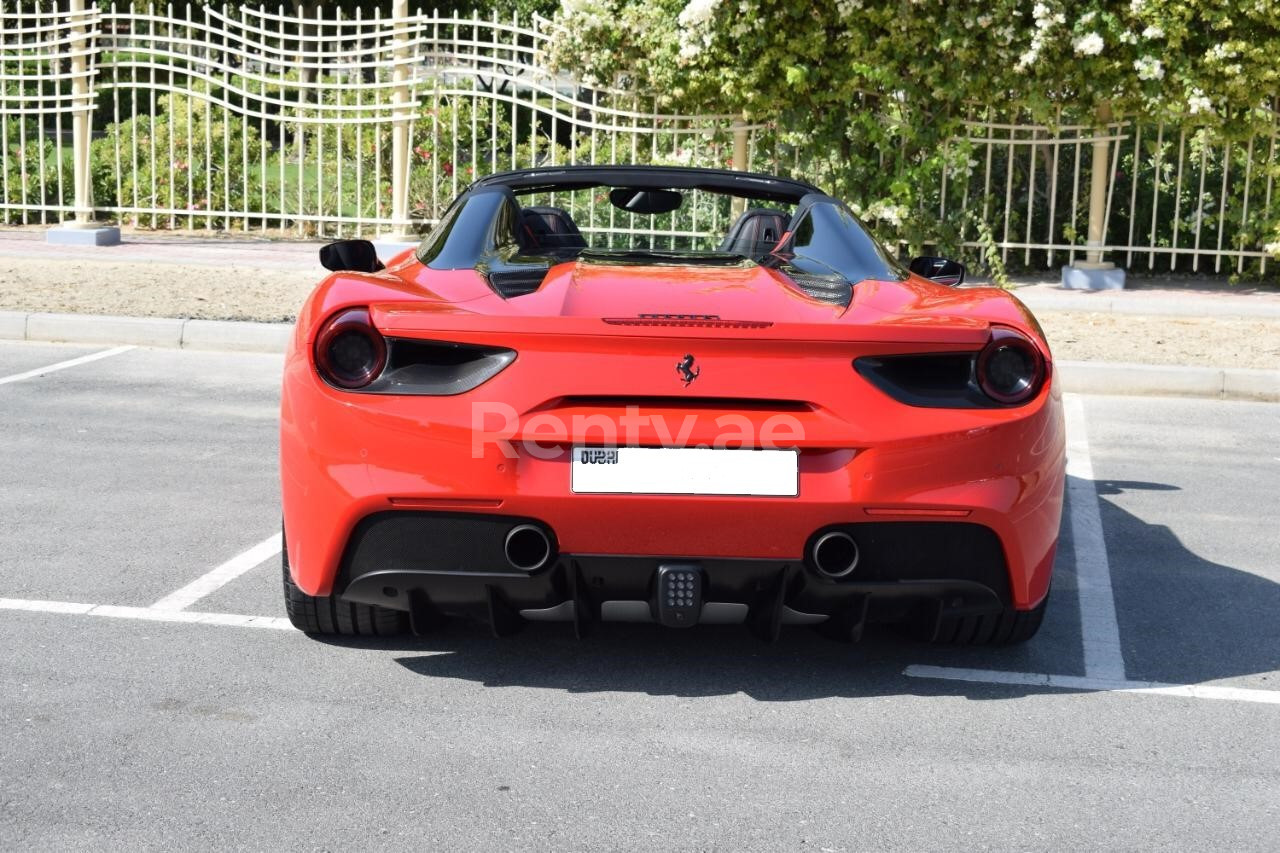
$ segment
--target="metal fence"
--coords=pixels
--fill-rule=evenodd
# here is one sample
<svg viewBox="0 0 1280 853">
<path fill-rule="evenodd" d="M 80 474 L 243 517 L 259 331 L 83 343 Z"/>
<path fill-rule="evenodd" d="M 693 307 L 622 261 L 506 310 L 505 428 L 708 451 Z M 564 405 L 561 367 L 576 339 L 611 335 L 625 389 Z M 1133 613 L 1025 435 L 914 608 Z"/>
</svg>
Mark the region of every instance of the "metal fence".
<svg viewBox="0 0 1280 853">
<path fill-rule="evenodd" d="M 569 163 L 628 162 L 726 166 L 805 175 L 812 152 L 789 148 L 773 128 L 736 122 L 732 116 L 668 114 L 634 93 L 588 84 L 548 68 L 549 21 L 410 14 L 406 0 L 395 0 L 389 14 L 344 18 L 336 10 L 312 14 L 245 6 L 204 7 L 180 14 L 148 4 L 0 3 L 0 222 L 52 223 L 74 215 L 144 227 L 241 230 L 330 236 L 414 231 L 434 221 L 472 177 L 504 169 Z M 973 121 L 948 147 L 948 168 L 921 195 L 940 220 L 958 223 L 964 245 L 997 250 L 1008 264 L 1045 268 L 1083 255 L 1090 200 L 1106 199 L 1097 242 L 1123 265 L 1222 272 L 1266 267 L 1264 229 L 1275 223 L 1276 130 L 1246 142 L 1210 144 L 1197 132 L 1113 123 L 1106 129 Z M 565 199 L 591 234 L 644 234 L 651 240 L 714 240 L 728 225 L 714 205 L 658 232 L 633 221 L 599 220 L 591 200 Z M 887 225 L 900 214 L 870 199 L 850 199 Z M 1105 164 L 1105 181 L 1091 194 L 1094 163 Z"/>
</svg>

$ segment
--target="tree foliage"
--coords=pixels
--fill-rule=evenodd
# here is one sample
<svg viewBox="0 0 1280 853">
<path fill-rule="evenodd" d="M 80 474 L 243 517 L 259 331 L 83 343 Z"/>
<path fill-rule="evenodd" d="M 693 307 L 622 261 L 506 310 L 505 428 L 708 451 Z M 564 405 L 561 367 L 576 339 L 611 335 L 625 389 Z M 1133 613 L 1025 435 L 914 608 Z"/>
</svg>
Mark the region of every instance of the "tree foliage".
<svg viewBox="0 0 1280 853">
<path fill-rule="evenodd" d="M 921 196 L 945 166 L 963 171 L 970 158 L 961 131 L 966 117 L 1059 123 L 1101 123 L 1107 115 L 1167 122 L 1218 139 L 1238 139 L 1274 122 L 1273 101 L 1280 89 L 1280 1 L 1274 0 L 1083 0 L 989 0 L 979 5 L 943 0 L 838 0 L 817 4 L 770 0 L 562 0 L 552 55 L 555 62 L 598 83 L 658 94 L 670 110 L 736 114 L 777 128 L 777 140 L 802 154 L 806 174 L 889 222 L 895 236 L 914 244 L 926 230 L 942 231 L 944 245 L 964 222 L 937 224 L 934 200 Z"/>
</svg>

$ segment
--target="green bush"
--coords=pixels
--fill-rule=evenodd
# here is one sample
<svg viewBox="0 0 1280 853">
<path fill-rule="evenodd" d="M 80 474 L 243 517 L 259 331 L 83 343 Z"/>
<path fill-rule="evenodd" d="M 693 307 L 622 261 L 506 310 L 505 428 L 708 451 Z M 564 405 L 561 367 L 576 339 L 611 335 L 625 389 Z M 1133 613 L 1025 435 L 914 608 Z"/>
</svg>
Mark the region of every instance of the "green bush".
<svg viewBox="0 0 1280 853">
<path fill-rule="evenodd" d="M 234 211 L 254 207 L 260 191 L 256 170 L 264 149 L 257 130 L 239 117 L 230 116 L 197 95 L 168 94 L 158 98 L 159 114 L 153 118 L 145 115 L 108 126 L 104 136 L 91 145 L 91 178 L 96 208 L 119 208 L 122 221 L 146 227 L 161 227 L 173 221 L 181 227 L 215 227 L 222 217 L 207 215 L 207 211 Z M 148 212 L 147 208 L 186 210 L 186 215 Z"/>
<path fill-rule="evenodd" d="M 43 135 L 38 124 L 32 120 L 10 119 L 7 123 L 8 136 L 4 141 L 3 174 L 0 180 L 0 193 L 5 204 L 50 205 L 71 204 L 74 194 L 73 177 L 70 168 L 63 170 L 61 191 L 59 195 L 59 151 L 53 142 Z M 24 213 L 20 208 L 4 208 L 0 213 L 0 223 L 13 224 L 34 221 L 56 221 L 65 217 L 36 211 Z"/>
</svg>

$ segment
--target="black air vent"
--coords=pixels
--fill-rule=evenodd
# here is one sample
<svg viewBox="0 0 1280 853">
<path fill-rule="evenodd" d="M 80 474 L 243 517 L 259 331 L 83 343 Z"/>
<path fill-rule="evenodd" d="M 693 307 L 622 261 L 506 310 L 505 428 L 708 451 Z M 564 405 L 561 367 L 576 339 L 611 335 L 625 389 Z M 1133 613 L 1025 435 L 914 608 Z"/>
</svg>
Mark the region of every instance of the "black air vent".
<svg viewBox="0 0 1280 853">
<path fill-rule="evenodd" d="M 487 277 L 492 288 L 502 297 L 508 299 L 529 294 L 538 291 L 548 271 L 548 267 L 542 266 L 489 272 Z"/>
</svg>

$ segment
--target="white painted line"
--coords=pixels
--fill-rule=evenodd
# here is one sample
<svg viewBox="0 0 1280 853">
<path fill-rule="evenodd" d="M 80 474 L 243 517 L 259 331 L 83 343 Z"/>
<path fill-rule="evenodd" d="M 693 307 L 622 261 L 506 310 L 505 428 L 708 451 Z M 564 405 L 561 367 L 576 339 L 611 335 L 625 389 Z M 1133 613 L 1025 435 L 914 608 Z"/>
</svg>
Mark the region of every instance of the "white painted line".
<svg viewBox="0 0 1280 853">
<path fill-rule="evenodd" d="M 911 665 L 904 670 L 904 675 L 912 677 L 1002 685 L 1021 685 L 1098 692 L 1121 692 L 1173 696 L 1191 698 L 1249 702 L 1280 705 L 1280 691 L 1276 691 L 1203 684 L 1180 685 L 1090 677 L 968 669 L 919 665 Z"/>
<path fill-rule="evenodd" d="M 1085 669 L 1087 678 L 1121 682 L 1126 677 L 1109 565 L 1089 449 L 1083 402 L 1078 394 L 1066 394 L 1064 400 L 1067 441 L 1067 490 L 1078 591 Z"/>
<path fill-rule="evenodd" d="M 279 532 L 264 541 L 227 561 L 194 581 L 153 604 L 152 609 L 164 611 L 181 611 L 263 562 L 279 554 L 282 548 L 282 537 Z"/>
<path fill-rule="evenodd" d="M 80 614 L 87 614 L 95 605 L 69 602 L 0 598 L 0 609 L 13 610 L 22 610 L 42 612 Z"/>
<path fill-rule="evenodd" d="M 136 348 L 132 346 L 121 346 L 68 360 L 10 376 L 0 378 L 0 385 L 11 383 L 42 376 L 46 374 L 62 370 L 117 355 Z"/>
<path fill-rule="evenodd" d="M 113 618 L 178 623 L 289 630 L 294 630 L 288 618 L 205 612 L 161 610 L 155 608 L 102 605 L 68 602 L 0 598 L 0 610 L 15 610 L 50 613 L 97 616 Z"/>
</svg>

